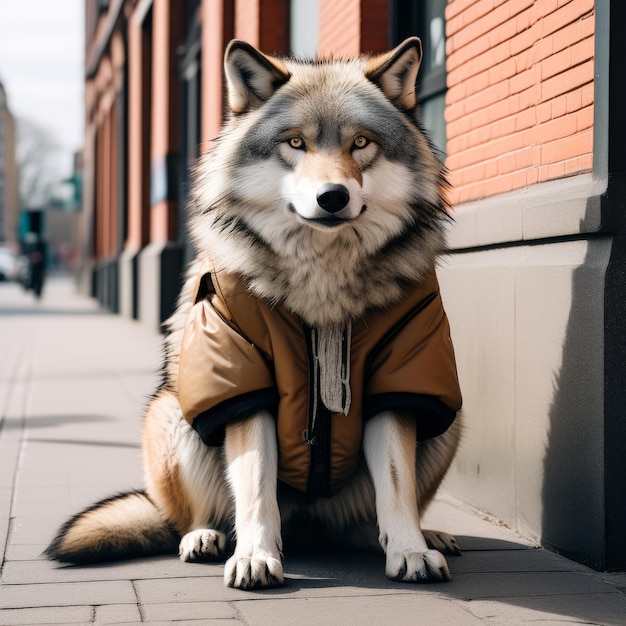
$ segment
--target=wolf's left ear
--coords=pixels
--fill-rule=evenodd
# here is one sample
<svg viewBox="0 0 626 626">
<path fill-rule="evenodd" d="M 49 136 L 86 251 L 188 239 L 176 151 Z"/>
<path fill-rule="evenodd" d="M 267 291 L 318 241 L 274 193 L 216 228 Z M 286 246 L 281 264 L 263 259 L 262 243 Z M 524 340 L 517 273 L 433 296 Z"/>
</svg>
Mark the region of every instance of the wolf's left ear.
<svg viewBox="0 0 626 626">
<path fill-rule="evenodd" d="M 228 101 L 231 111 L 236 114 L 243 113 L 259 107 L 264 102 L 270 98 L 278 88 L 289 80 L 290 75 L 281 60 L 264 54 L 245 42 L 233 39 L 229 44 L 225 53 L 224 65 L 228 88 Z"/>
<path fill-rule="evenodd" d="M 371 58 L 367 61 L 365 73 L 366 77 L 379 86 L 388 99 L 397 107 L 402 110 L 412 110 L 416 105 L 416 79 L 422 57 L 422 49 L 421 40 L 415 36 L 407 39 L 393 50 Z"/>
</svg>

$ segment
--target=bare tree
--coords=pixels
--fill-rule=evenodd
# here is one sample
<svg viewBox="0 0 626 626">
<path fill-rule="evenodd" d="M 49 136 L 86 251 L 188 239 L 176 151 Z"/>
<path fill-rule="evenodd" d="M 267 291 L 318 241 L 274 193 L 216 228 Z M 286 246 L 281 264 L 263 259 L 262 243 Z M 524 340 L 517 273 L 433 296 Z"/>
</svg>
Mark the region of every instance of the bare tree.
<svg viewBox="0 0 626 626">
<path fill-rule="evenodd" d="M 46 128 L 31 120 L 18 118 L 17 129 L 17 155 L 20 204 L 22 208 L 45 207 L 51 196 L 53 188 L 59 178 L 58 164 L 59 146 L 51 132 Z"/>
</svg>

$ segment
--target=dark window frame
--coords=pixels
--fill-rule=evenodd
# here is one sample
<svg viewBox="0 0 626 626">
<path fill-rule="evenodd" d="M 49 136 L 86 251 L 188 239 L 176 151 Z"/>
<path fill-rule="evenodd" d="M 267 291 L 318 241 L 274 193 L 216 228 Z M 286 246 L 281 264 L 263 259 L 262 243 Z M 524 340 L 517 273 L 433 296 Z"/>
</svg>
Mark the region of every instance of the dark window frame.
<svg viewBox="0 0 626 626">
<path fill-rule="evenodd" d="M 391 0 L 390 38 L 392 45 L 397 45 L 408 37 L 418 35 L 422 41 L 424 54 L 418 78 L 419 95 L 422 100 L 438 95 L 446 90 L 446 77 L 445 62 L 443 68 L 434 72 L 425 74 L 424 67 L 429 62 L 430 35 L 426 18 L 426 8 L 429 0 Z"/>
<path fill-rule="evenodd" d="M 183 247 L 184 261 L 188 262 L 193 257 L 186 226 L 187 222 L 186 217 L 188 196 L 190 181 L 190 171 L 195 165 L 200 156 L 201 145 L 202 103 L 202 59 L 201 48 L 202 42 L 201 3 L 197 0 L 185 0 L 185 38 L 184 43 L 179 51 L 178 72 L 180 82 L 181 96 L 180 134 L 181 138 L 181 156 L 179 164 L 179 199 L 180 224 L 178 240 Z"/>
<path fill-rule="evenodd" d="M 408 37 L 418 35 L 422 41 L 423 51 L 422 63 L 417 78 L 416 86 L 419 101 L 422 109 L 437 98 L 444 96 L 447 90 L 446 57 L 442 67 L 429 71 L 431 45 L 428 18 L 428 8 L 438 0 L 390 0 L 390 31 L 389 36 L 391 45 L 396 46 Z M 446 152 L 446 145 L 440 145 L 437 150 L 439 158 L 444 159 Z M 442 118 L 440 130 L 445 130 L 446 121 Z M 442 136 L 441 141 L 448 142 Z M 444 17 L 444 30 L 445 28 L 445 14 Z"/>
</svg>

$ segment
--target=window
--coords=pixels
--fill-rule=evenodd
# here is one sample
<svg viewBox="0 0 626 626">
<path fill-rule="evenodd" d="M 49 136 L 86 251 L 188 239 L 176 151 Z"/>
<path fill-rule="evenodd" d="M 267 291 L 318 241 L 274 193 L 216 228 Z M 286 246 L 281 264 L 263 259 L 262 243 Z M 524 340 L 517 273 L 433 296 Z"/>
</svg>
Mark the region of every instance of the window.
<svg viewBox="0 0 626 626">
<path fill-rule="evenodd" d="M 189 241 L 186 218 L 190 171 L 194 168 L 200 155 L 202 103 L 201 31 L 200 0 L 186 0 L 184 16 L 185 22 L 185 35 L 184 44 L 179 49 L 179 73 L 181 89 L 181 125 L 182 137 L 181 156 L 178 173 L 180 182 L 179 189 L 180 195 L 178 199 L 179 223 L 178 239 L 183 249 L 184 262 L 189 262 L 193 257 L 194 253 Z"/>
<path fill-rule="evenodd" d="M 290 49 L 292 54 L 297 57 L 304 58 L 316 58 L 318 43 L 319 0 L 291 0 L 290 5 Z"/>
<path fill-rule="evenodd" d="M 423 50 L 423 58 L 417 80 L 417 84 L 423 123 L 439 153 L 439 157 L 444 160 L 446 152 L 446 128 L 444 115 L 445 107 L 446 77 L 446 65 L 445 8 L 448 0 L 395 0 L 391 2 L 392 10 L 392 42 L 395 46 L 408 36 L 417 35 L 422 40 Z"/>
</svg>

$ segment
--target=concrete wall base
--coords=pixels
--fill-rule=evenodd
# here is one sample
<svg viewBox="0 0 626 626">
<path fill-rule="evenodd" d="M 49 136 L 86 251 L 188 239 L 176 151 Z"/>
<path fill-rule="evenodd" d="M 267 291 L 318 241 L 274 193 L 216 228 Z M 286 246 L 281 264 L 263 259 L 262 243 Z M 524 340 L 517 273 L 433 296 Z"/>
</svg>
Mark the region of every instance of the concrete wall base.
<svg viewBox="0 0 626 626">
<path fill-rule="evenodd" d="M 552 220 L 551 205 L 568 199 L 578 219 L 587 205 L 589 220 L 579 220 L 580 232 L 556 235 L 552 222 L 544 227 L 537 222 L 535 232 L 543 232 L 548 239 L 518 240 L 493 241 L 466 215 L 457 222 L 458 231 L 449 239 L 460 244 L 442 260 L 439 276 L 445 308 L 450 319 L 464 401 L 466 428 L 461 448 L 443 487 L 452 495 L 499 518 L 524 535 L 596 569 L 605 569 L 613 552 L 606 536 L 611 519 L 608 483 L 619 464 L 608 465 L 606 434 L 620 416 L 606 406 L 606 383 L 613 375 L 605 371 L 607 346 L 612 341 L 606 327 L 607 276 L 616 241 L 613 236 L 587 233 L 600 222 L 598 196 L 583 197 L 585 189 L 592 194 L 603 188 L 588 177 L 559 182 L 557 194 L 553 184 L 543 186 L 544 213 Z M 520 197 L 500 198 L 501 212 L 519 213 Z M 532 215 L 541 214 L 541 188 L 533 191 Z M 563 220 L 569 232 L 574 221 Z M 497 201 L 489 198 L 487 209 Z M 473 215 L 482 215 L 478 206 Z"/>
<path fill-rule="evenodd" d="M 604 531 L 604 474 L 602 465 L 604 436 L 603 350 L 604 342 L 603 319 L 604 281 L 612 240 L 604 238 L 450 254 L 439 273 L 444 302 L 451 324 L 463 394 L 466 431 L 460 451 L 444 487 L 456 497 L 493 514 L 523 534 L 592 566 L 601 567 Z"/>
<path fill-rule="evenodd" d="M 151 243 L 138 254 L 138 319 L 143 323 L 156 330 L 160 329 L 162 324 L 173 312 L 181 285 L 181 279 L 183 267 L 183 248 L 175 242 Z"/>
<path fill-rule="evenodd" d="M 132 319 L 138 319 L 138 271 L 139 263 L 138 258 L 140 253 L 140 249 L 130 249 L 125 251 L 120 255 L 119 264 L 119 298 L 120 304 L 119 309 L 121 314 Z"/>
<path fill-rule="evenodd" d="M 92 285 L 94 296 L 103 308 L 115 313 L 119 311 L 118 259 L 110 259 L 100 263 L 94 267 L 92 272 L 93 280 Z"/>
</svg>

